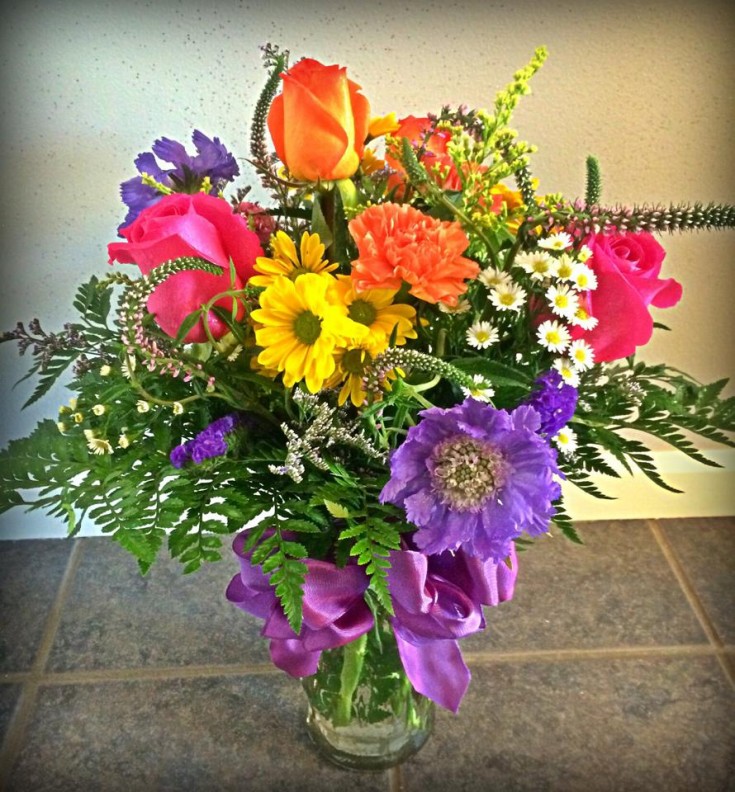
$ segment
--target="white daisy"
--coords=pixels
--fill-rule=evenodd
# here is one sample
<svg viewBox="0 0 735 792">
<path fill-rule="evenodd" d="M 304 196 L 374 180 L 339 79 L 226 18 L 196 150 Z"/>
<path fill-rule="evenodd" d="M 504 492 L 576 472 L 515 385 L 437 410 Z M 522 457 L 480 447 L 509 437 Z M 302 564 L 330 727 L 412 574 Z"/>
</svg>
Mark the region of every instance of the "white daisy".
<svg viewBox="0 0 735 792">
<path fill-rule="evenodd" d="M 569 427 L 563 427 L 552 439 L 564 455 L 569 455 L 573 454 L 577 447 L 577 437 L 575 432 Z"/>
<path fill-rule="evenodd" d="M 80 412 L 76 412 L 71 415 L 74 422 L 74 423 L 78 424 L 83 422 L 84 421 L 84 417 L 82 413 Z"/>
<path fill-rule="evenodd" d="M 565 232 L 559 232 L 548 237 L 538 240 L 538 246 L 549 250 L 565 250 L 571 247 L 573 241 L 571 235 Z"/>
<path fill-rule="evenodd" d="M 597 325 L 599 320 L 595 317 L 591 316 L 582 306 L 579 306 L 573 317 L 572 315 L 569 320 L 571 324 L 578 326 L 585 330 L 593 330 Z"/>
<path fill-rule="evenodd" d="M 451 314 L 463 314 L 469 312 L 472 306 L 467 299 L 461 298 L 455 306 L 450 306 L 443 303 L 438 304 L 439 309 L 442 313 Z"/>
<path fill-rule="evenodd" d="M 131 442 L 127 434 L 123 432 L 118 439 L 118 443 L 117 444 L 119 448 L 125 449 L 129 447 Z"/>
<path fill-rule="evenodd" d="M 562 352 L 567 348 L 570 342 L 570 335 L 567 327 L 563 324 L 555 320 L 546 320 L 537 329 L 537 337 L 540 344 L 545 348 L 553 352 Z"/>
<path fill-rule="evenodd" d="M 111 374 L 112 370 L 111 366 L 105 364 L 100 368 L 99 372 L 100 376 L 105 377 L 109 376 Z"/>
<path fill-rule="evenodd" d="M 511 283 L 511 278 L 507 273 L 492 267 L 488 267 L 480 272 L 477 278 L 481 283 L 489 289 L 493 289 L 499 286 L 505 286 Z"/>
<path fill-rule="evenodd" d="M 136 402 L 136 408 L 139 413 L 148 413 L 152 407 L 149 402 L 141 399 Z"/>
<path fill-rule="evenodd" d="M 584 263 L 592 256 L 592 251 L 587 245 L 583 245 L 577 253 L 578 260 Z"/>
<path fill-rule="evenodd" d="M 494 395 L 494 390 L 479 373 L 472 376 L 473 386 L 469 387 L 462 387 L 462 390 L 465 396 L 474 398 L 480 401 L 489 402 Z"/>
<path fill-rule="evenodd" d="M 566 253 L 563 253 L 556 261 L 556 266 L 554 276 L 560 280 L 568 281 L 572 280 L 574 270 L 577 263 L 573 257 Z"/>
<path fill-rule="evenodd" d="M 106 406 L 98 403 L 92 407 L 92 411 L 94 415 L 99 416 L 103 415 L 106 411 Z"/>
<path fill-rule="evenodd" d="M 130 379 L 132 375 L 136 368 L 136 359 L 132 356 L 127 356 L 125 361 L 121 365 L 121 372 L 125 378 Z"/>
<path fill-rule="evenodd" d="M 88 440 L 87 446 L 91 452 L 97 455 L 111 454 L 113 453 L 113 449 L 110 443 L 106 440 L 99 438 L 95 438 L 93 437 Z"/>
<path fill-rule="evenodd" d="M 556 269 L 555 261 L 551 254 L 544 250 L 529 252 L 522 252 L 518 253 L 513 264 L 520 267 L 530 275 L 532 280 L 540 281 L 554 274 Z"/>
<path fill-rule="evenodd" d="M 571 361 L 567 358 L 560 358 L 555 360 L 553 366 L 561 375 L 565 383 L 574 387 L 579 387 L 580 379 L 579 375 Z"/>
<path fill-rule="evenodd" d="M 490 292 L 490 300 L 497 309 L 503 311 L 512 311 L 519 312 L 524 305 L 526 300 L 526 291 L 519 285 L 511 281 L 506 284 L 503 284 L 496 287 Z"/>
<path fill-rule="evenodd" d="M 566 284 L 554 285 L 548 288 L 545 295 L 553 313 L 563 318 L 570 319 L 575 315 L 579 305 L 579 299 L 576 293 Z"/>
<path fill-rule="evenodd" d="M 579 290 L 585 291 L 594 290 L 597 286 L 597 279 L 593 270 L 585 264 L 579 263 L 575 265 L 572 274 L 572 281 Z"/>
<path fill-rule="evenodd" d="M 567 354 L 573 365 L 579 371 L 589 370 L 594 364 L 594 352 L 591 346 L 585 341 L 580 339 L 572 342 L 567 353 Z"/>
<path fill-rule="evenodd" d="M 183 405 L 180 401 L 175 401 L 172 406 L 172 411 L 174 415 L 179 415 L 183 414 L 185 410 Z"/>
<path fill-rule="evenodd" d="M 484 349 L 489 347 L 500 339 L 498 331 L 490 322 L 484 321 L 477 321 L 470 326 L 466 333 L 466 339 L 468 344 L 473 347 L 479 349 Z"/>
<path fill-rule="evenodd" d="M 93 430 L 89 429 L 84 429 L 83 432 L 85 439 L 90 440 L 94 438 L 95 437 L 95 433 Z"/>
</svg>

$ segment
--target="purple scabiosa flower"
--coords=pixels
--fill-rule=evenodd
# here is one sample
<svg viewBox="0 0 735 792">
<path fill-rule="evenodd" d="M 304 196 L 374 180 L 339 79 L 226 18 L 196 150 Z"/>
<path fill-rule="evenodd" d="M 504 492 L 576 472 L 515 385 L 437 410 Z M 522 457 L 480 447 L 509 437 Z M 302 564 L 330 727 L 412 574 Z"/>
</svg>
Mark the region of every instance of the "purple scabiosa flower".
<svg viewBox="0 0 735 792">
<path fill-rule="evenodd" d="M 450 409 L 432 408 L 420 413 L 422 421 L 410 429 L 404 443 L 390 456 L 391 477 L 381 492 L 380 502 L 390 502 L 404 509 L 408 520 L 419 528 L 413 538 L 418 548 L 427 555 L 462 548 L 470 555 L 499 562 L 510 554 L 512 541 L 524 531 L 531 535 L 544 534 L 555 511 L 552 502 L 560 496 L 560 472 L 556 463 L 556 453 L 538 433 L 540 419 L 536 410 L 522 405 L 510 413 L 471 398 Z"/>
<path fill-rule="evenodd" d="M 577 403 L 578 393 L 576 388 L 566 383 L 559 372 L 553 369 L 538 377 L 535 382 L 536 388 L 523 403 L 534 408 L 539 415 L 541 422 L 539 432 L 549 437 L 556 435 L 568 422 L 573 416 Z"/>
<path fill-rule="evenodd" d="M 167 138 L 156 139 L 151 152 L 140 153 L 134 162 L 139 174 L 145 173 L 175 192 L 194 193 L 200 191 L 203 180 L 208 176 L 212 184 L 210 194 L 216 195 L 225 185 L 239 175 L 239 167 L 234 157 L 216 137 L 211 139 L 198 130 L 194 130 L 192 138 L 197 154 L 191 157 L 181 143 Z M 128 208 L 128 212 L 118 231 L 132 223 L 141 211 L 159 201 L 162 196 L 154 187 L 144 183 L 141 176 L 136 176 L 122 183 L 120 189 L 122 199 Z M 172 168 L 164 169 L 158 163 L 156 158 L 171 164 Z"/>
</svg>

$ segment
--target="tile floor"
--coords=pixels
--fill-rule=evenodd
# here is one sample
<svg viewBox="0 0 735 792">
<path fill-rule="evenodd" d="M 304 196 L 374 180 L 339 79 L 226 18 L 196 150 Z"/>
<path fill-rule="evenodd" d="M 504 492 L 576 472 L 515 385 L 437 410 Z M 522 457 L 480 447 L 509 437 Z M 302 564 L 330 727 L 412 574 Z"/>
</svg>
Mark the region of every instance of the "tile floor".
<svg viewBox="0 0 735 792">
<path fill-rule="evenodd" d="M 175 562 L 162 562 L 142 579 L 132 558 L 106 538 L 0 542 L 0 788 L 9 792 L 124 792 L 317 791 L 348 785 L 352 791 L 477 792 L 506 790 L 720 792 L 735 790 L 735 518 L 580 524 L 583 548 L 557 538 L 541 541 L 522 555 L 517 598 L 488 614 L 488 630 L 461 643 L 474 677 L 458 717 L 440 711 L 434 736 L 419 755 L 395 771 L 373 774 L 346 773 L 323 762 L 313 751 L 302 725 L 304 703 L 299 684 L 272 668 L 257 623 L 228 604 L 221 593 L 235 569 L 228 559 L 184 578 Z"/>
</svg>

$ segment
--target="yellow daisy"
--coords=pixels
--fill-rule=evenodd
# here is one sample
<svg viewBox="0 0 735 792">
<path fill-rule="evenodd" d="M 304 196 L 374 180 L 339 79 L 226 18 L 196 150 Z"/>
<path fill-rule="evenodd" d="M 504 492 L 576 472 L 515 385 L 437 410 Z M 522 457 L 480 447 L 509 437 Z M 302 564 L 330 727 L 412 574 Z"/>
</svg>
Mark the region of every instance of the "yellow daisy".
<svg viewBox="0 0 735 792">
<path fill-rule="evenodd" d="M 326 247 L 321 243 L 319 235 L 306 232 L 301 237 L 300 248 L 298 252 L 292 239 L 284 231 L 279 231 L 271 237 L 270 242 L 272 257 L 258 257 L 254 266 L 255 271 L 260 274 L 252 276 L 248 281 L 249 285 L 264 287 L 271 286 L 277 277 L 285 276 L 293 280 L 306 273 L 314 273 L 321 274 L 330 273 L 339 267 L 335 262 L 331 264 L 323 258 Z"/>
<path fill-rule="evenodd" d="M 335 387 L 342 383 L 338 396 L 338 403 L 341 407 L 349 399 L 356 408 L 362 406 L 366 400 L 365 379 L 368 370 L 373 361 L 373 356 L 365 342 L 355 346 L 336 348 L 334 355 L 336 370 L 326 383 L 326 387 Z M 389 372 L 383 385 L 388 385 L 388 380 L 396 379 L 396 372 Z"/>
<path fill-rule="evenodd" d="M 404 304 L 392 304 L 397 291 L 392 289 L 369 289 L 358 292 L 354 289 L 353 280 L 348 276 L 337 276 L 331 287 L 336 295 L 336 300 L 346 306 L 349 318 L 367 328 L 368 334 L 365 340 L 366 346 L 374 356 L 385 350 L 396 327 L 395 345 L 404 345 L 407 338 L 417 338 L 413 325 L 416 313 L 414 307 Z"/>
<path fill-rule="evenodd" d="M 260 308 L 252 312 L 251 317 L 258 325 L 255 330 L 256 343 L 264 349 L 258 354 L 258 363 L 267 369 L 272 369 L 283 373 L 283 381 L 287 388 L 304 379 L 310 392 L 316 393 L 336 369 L 333 354 L 336 346 L 349 343 L 348 339 L 364 337 L 368 330 L 347 317 L 345 306 L 329 301 L 328 292 L 332 278 L 308 272 L 294 281 L 280 275 L 260 296 Z"/>
</svg>

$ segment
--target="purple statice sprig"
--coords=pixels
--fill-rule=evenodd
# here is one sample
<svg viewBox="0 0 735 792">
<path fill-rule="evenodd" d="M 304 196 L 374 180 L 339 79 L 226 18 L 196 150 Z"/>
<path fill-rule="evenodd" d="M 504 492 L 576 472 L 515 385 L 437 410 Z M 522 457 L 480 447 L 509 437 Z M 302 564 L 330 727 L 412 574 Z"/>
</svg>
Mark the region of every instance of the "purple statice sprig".
<svg viewBox="0 0 735 792">
<path fill-rule="evenodd" d="M 170 453 L 170 460 L 173 466 L 180 469 L 190 462 L 198 465 L 208 459 L 225 455 L 230 447 L 227 439 L 242 423 L 242 417 L 237 413 L 230 413 L 214 421 L 192 439 L 175 447 Z"/>
<path fill-rule="evenodd" d="M 573 416 L 577 405 L 578 393 L 576 388 L 566 383 L 559 372 L 553 369 L 539 376 L 535 382 L 535 387 L 529 397 L 524 400 L 523 404 L 534 408 L 540 417 L 540 422 L 539 432 L 548 437 L 553 437 L 566 425 Z"/>
<path fill-rule="evenodd" d="M 123 182 L 120 187 L 121 198 L 128 208 L 128 212 L 118 231 L 133 222 L 142 211 L 160 200 L 164 193 L 150 182 L 154 181 L 171 192 L 197 193 L 207 186 L 210 194 L 216 195 L 239 174 L 239 167 L 235 158 L 226 148 L 217 137 L 211 139 L 198 130 L 194 130 L 192 140 L 197 154 L 191 156 L 180 142 L 163 137 L 155 141 L 150 152 L 140 153 L 134 163 L 140 175 Z M 157 159 L 174 166 L 167 168 L 160 166 Z"/>
</svg>

